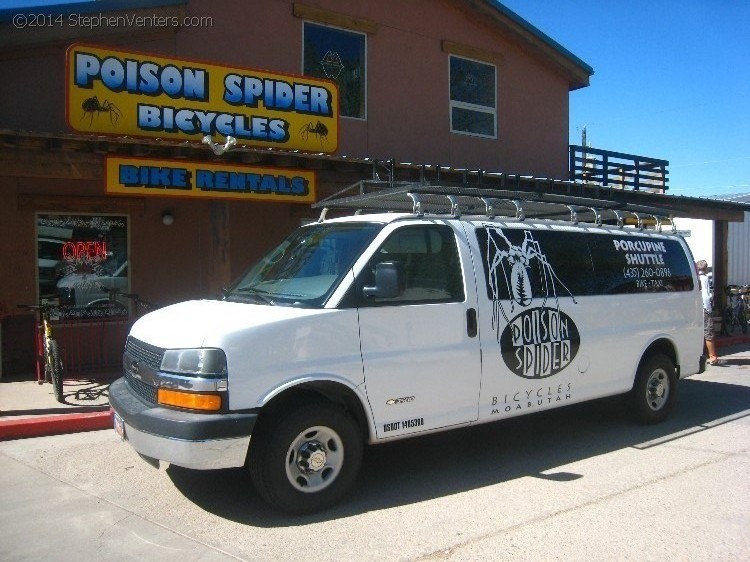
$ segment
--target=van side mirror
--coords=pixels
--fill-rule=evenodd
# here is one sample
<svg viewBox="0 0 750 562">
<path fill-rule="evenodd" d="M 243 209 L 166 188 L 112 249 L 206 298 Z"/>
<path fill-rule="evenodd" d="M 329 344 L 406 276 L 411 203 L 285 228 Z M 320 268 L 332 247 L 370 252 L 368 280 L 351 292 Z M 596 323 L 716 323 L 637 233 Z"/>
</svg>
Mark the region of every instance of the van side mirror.
<svg viewBox="0 0 750 562">
<path fill-rule="evenodd" d="M 403 291 L 403 271 L 400 263 L 394 262 L 381 262 L 376 265 L 375 272 L 375 285 L 363 287 L 363 296 L 370 298 L 394 298 L 400 295 Z"/>
</svg>

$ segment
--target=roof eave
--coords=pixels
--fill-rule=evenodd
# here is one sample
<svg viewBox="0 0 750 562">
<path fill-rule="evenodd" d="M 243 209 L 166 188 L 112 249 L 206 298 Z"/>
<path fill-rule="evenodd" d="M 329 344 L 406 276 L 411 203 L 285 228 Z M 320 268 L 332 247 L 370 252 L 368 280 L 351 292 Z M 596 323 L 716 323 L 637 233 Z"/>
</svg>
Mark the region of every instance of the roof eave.
<svg viewBox="0 0 750 562">
<path fill-rule="evenodd" d="M 496 0 L 468 0 L 469 4 L 492 17 L 494 22 L 510 34 L 514 39 L 546 59 L 560 70 L 568 79 L 569 87 L 571 91 L 590 86 L 590 78 L 594 73 L 594 69 L 588 64 L 517 14 Z"/>
</svg>

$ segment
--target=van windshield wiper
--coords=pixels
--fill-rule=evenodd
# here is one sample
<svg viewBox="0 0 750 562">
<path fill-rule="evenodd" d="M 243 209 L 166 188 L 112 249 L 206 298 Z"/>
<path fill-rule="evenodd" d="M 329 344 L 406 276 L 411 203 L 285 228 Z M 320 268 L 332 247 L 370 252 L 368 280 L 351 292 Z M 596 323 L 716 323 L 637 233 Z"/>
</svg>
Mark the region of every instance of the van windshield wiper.
<svg viewBox="0 0 750 562">
<path fill-rule="evenodd" d="M 235 290 L 234 292 L 252 295 L 252 296 L 257 298 L 261 303 L 267 304 L 274 305 L 273 294 L 254 287 L 243 287 Z"/>
</svg>

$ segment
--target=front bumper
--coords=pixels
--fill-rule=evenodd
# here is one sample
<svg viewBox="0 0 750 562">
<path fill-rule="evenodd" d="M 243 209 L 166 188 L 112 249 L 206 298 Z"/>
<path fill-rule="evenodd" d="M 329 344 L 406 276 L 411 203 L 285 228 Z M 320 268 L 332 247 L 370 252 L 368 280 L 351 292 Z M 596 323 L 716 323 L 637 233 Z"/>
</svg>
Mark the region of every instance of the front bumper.
<svg viewBox="0 0 750 562">
<path fill-rule="evenodd" d="M 147 403 L 133 393 L 123 377 L 111 384 L 109 391 L 110 404 L 115 412 L 124 422 L 124 437 L 140 455 L 188 468 L 199 469 L 212 469 L 244 466 L 252 432 L 258 416 L 257 412 L 206 414 L 181 411 Z"/>
</svg>

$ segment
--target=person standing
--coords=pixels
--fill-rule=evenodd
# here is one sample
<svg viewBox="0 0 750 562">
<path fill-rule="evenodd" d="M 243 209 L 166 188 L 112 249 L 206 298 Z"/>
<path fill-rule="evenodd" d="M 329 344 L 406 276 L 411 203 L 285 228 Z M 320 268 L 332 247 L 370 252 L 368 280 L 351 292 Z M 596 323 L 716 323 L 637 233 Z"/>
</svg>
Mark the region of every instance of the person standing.
<svg viewBox="0 0 750 562">
<path fill-rule="evenodd" d="M 704 338 L 706 347 L 708 351 L 708 364 L 713 365 L 724 365 L 726 361 L 718 357 L 716 351 L 716 347 L 714 343 L 714 332 L 712 312 L 711 294 L 709 285 L 708 272 L 708 263 L 704 260 L 699 260 L 696 265 L 698 273 L 703 303 L 704 327 Z"/>
</svg>

